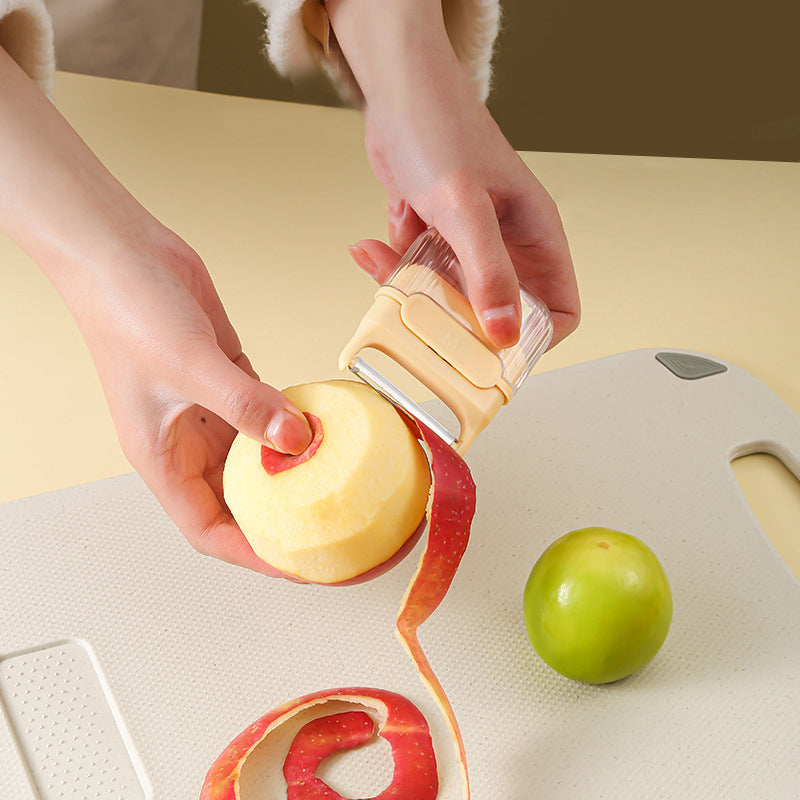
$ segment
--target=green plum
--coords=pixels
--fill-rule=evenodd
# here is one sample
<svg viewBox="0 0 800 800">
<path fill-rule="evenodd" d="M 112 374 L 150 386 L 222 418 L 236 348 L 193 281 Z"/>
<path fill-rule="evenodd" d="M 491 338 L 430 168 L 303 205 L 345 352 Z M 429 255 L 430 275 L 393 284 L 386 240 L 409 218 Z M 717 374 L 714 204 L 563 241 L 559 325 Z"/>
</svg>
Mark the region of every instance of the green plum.
<svg viewBox="0 0 800 800">
<path fill-rule="evenodd" d="M 654 552 L 641 540 L 629 534 L 600 527 L 575 530 L 559 538 L 546 549 L 534 565 L 524 591 L 524 617 L 528 635 L 535 650 L 550 667 L 568 678 L 592 684 L 608 683 L 629 676 L 649 663 L 665 641 L 671 623 L 673 608 L 671 589 L 666 575 Z"/>
</svg>

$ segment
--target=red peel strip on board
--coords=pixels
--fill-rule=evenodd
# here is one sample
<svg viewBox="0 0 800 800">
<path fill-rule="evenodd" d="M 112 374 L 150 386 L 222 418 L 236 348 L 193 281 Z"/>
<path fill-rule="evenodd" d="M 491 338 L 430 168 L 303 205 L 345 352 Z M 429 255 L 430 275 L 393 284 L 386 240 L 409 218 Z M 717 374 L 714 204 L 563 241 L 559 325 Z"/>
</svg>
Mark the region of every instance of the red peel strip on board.
<svg viewBox="0 0 800 800">
<path fill-rule="evenodd" d="M 321 420 L 313 414 L 304 412 L 312 433 L 312 439 L 309 445 L 302 453 L 294 455 L 284 453 L 262 445 L 261 450 L 261 462 L 264 469 L 269 475 L 273 476 L 297 466 L 309 460 L 317 451 L 324 437 L 324 432 Z"/>
<path fill-rule="evenodd" d="M 475 486 L 466 463 L 430 429 L 403 416 L 430 452 L 432 485 L 428 509 L 428 538 L 419 565 L 403 598 L 397 620 L 397 634 L 445 718 L 454 743 L 461 772 L 464 800 L 471 798 L 463 739 L 450 703 L 418 641 L 417 631 L 444 599 L 466 549 L 475 508 Z M 383 720 L 377 732 L 391 744 L 395 766 L 392 784 L 374 800 L 434 800 L 439 791 L 435 757 L 426 719 L 407 698 L 381 689 L 347 688 L 311 694 L 272 710 L 235 738 L 209 770 L 199 800 L 239 800 L 238 777 L 248 754 L 284 722 L 305 709 L 331 701 L 350 701 L 376 710 Z M 283 764 L 287 783 L 287 800 L 345 800 L 314 774 L 321 761 L 330 753 L 363 744 L 367 733 L 363 714 L 358 712 L 320 716 L 300 730 Z"/>
<path fill-rule="evenodd" d="M 284 764 L 283 772 L 287 785 L 287 796 L 289 800 L 316 797 L 329 797 L 332 790 L 316 776 L 316 772 L 323 760 L 338 751 L 356 748 L 370 741 L 375 733 L 375 725 L 370 715 L 360 711 L 350 711 L 317 718 L 304 725 L 293 739 Z"/>
<path fill-rule="evenodd" d="M 333 701 L 352 702 L 374 710 L 380 718 L 377 734 L 389 742 L 395 759 L 395 768 L 392 783 L 375 800 L 434 800 L 438 792 L 438 780 L 434 752 L 427 722 L 414 704 L 400 695 L 380 689 L 352 687 L 309 694 L 274 709 L 252 724 L 235 739 L 211 767 L 200 795 L 200 800 L 240 800 L 238 785 L 241 769 L 249 754 L 283 724 L 299 713 L 318 705 Z M 329 754 L 341 748 L 336 727 L 341 728 L 341 713 L 315 719 L 317 724 L 311 732 L 321 752 L 313 754 L 307 763 L 297 762 L 297 754 L 292 755 L 293 744 L 286 761 L 292 779 L 305 773 L 313 761 L 321 761 L 320 753 Z M 313 783 L 288 784 L 287 800 L 344 800 L 341 796 L 315 777 Z M 346 724 L 343 739 L 354 738 L 360 744 L 363 731 L 353 733 L 353 717 Z M 357 719 L 354 727 L 361 727 Z"/>
</svg>

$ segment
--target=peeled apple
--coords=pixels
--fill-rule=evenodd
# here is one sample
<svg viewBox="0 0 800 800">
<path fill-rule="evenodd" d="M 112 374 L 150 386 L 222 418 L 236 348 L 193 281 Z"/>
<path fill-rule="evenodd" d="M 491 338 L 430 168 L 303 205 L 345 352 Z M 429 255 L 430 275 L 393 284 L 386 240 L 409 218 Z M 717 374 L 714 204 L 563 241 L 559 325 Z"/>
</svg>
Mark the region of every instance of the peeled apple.
<svg viewBox="0 0 800 800">
<path fill-rule="evenodd" d="M 344 582 L 364 574 L 389 561 L 416 532 L 424 516 L 430 488 L 430 474 L 426 456 L 417 438 L 395 408 L 372 389 L 356 381 L 335 380 L 293 386 L 283 394 L 307 415 L 314 435 L 313 443 L 301 456 L 286 457 L 240 434 L 233 442 L 226 462 L 223 478 L 225 501 L 258 557 L 278 569 L 309 582 L 329 584 Z"/>
</svg>

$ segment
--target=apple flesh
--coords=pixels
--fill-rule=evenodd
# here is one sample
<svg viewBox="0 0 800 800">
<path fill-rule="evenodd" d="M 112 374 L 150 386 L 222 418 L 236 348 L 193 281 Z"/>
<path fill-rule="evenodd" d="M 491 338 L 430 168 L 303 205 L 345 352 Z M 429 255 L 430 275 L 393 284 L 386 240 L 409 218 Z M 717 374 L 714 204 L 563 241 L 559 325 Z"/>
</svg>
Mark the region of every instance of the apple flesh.
<svg viewBox="0 0 800 800">
<path fill-rule="evenodd" d="M 430 487 L 430 470 L 421 445 L 397 410 L 369 387 L 354 381 L 337 380 L 304 384 L 287 389 L 284 394 L 305 413 L 318 419 L 321 432 L 315 429 L 314 445 L 317 449 L 307 459 L 295 458 L 290 467 L 269 473 L 263 463 L 262 445 L 240 434 L 233 442 L 226 462 L 223 479 L 225 499 L 233 515 L 257 555 L 273 567 L 306 581 L 325 584 L 344 583 L 388 564 L 420 527 L 425 513 Z"/>
<path fill-rule="evenodd" d="M 622 679 L 642 668 L 655 656 L 665 640 L 671 623 L 673 607 L 672 596 L 667 576 L 653 551 L 637 537 L 617 531 L 596 527 L 577 530 L 562 536 L 547 548 L 534 565 L 524 591 L 524 615 L 526 628 L 533 647 L 548 665 L 568 678 L 594 684 L 606 683 Z"/>
</svg>

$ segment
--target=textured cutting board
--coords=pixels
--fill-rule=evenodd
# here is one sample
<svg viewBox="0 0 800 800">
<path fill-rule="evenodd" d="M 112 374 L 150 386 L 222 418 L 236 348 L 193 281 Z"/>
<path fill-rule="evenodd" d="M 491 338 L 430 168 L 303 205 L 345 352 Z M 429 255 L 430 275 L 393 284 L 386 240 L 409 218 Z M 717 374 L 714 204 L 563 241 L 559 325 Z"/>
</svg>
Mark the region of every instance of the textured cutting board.
<svg viewBox="0 0 800 800">
<path fill-rule="evenodd" d="M 451 699 L 464 732 L 475 798 L 747 798 L 796 799 L 800 787 L 800 587 L 755 520 L 732 474 L 730 460 L 747 452 L 770 451 L 800 476 L 800 418 L 762 384 L 730 363 L 724 372 L 690 380 L 674 375 L 647 349 L 535 376 L 467 454 L 478 486 L 478 510 L 467 554 L 446 602 L 421 631 L 421 640 Z M 0 511 L 0 792 L 11 800 L 196 798 L 208 767 L 228 740 L 265 711 L 306 692 L 340 686 L 369 685 L 399 691 L 416 702 L 431 722 L 443 781 L 441 797 L 455 800 L 461 792 L 445 726 L 392 632 L 395 613 L 421 548 L 395 570 L 370 584 L 347 588 L 304 587 L 272 580 L 194 554 L 135 475 L 5 504 Z M 549 670 L 529 647 L 522 622 L 521 595 L 529 570 L 545 546 L 564 532 L 591 524 L 619 528 L 643 538 L 659 555 L 673 586 L 675 609 L 672 628 L 662 651 L 645 670 L 617 684 L 597 688 L 568 681 Z M 374 795 L 388 780 L 391 767 L 383 746 L 342 758 L 327 771 L 331 781 L 350 796 Z M 243 774 L 244 798 L 266 797 L 258 754 Z M 674 368 L 693 370 L 698 362 L 683 356 Z"/>
</svg>

